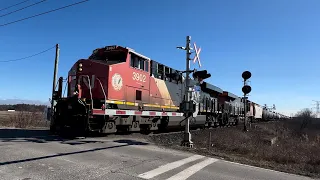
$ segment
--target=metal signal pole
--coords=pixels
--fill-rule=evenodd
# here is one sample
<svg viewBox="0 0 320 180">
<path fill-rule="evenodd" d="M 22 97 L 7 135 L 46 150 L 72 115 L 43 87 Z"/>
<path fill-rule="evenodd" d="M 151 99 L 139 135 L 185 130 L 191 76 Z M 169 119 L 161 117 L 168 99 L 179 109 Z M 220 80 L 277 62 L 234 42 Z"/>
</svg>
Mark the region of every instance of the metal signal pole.
<svg viewBox="0 0 320 180">
<path fill-rule="evenodd" d="M 244 97 L 244 102 L 243 100 L 244 106 L 244 124 L 243 131 L 248 131 L 247 128 L 247 112 L 246 114 L 247 109 L 246 96 L 246 94 L 244 94 L 243 99 Z M 246 84 L 244 80 L 244 82 L 244 87 Z"/>
<path fill-rule="evenodd" d="M 242 92 L 244 93 L 243 98 L 244 102 L 243 100 L 244 106 L 244 127 L 243 131 L 248 131 L 246 124 L 247 124 L 247 111 L 246 113 L 247 109 L 247 93 L 248 95 L 251 91 L 251 86 L 247 85 L 247 81 L 251 76 L 251 72 L 249 71 L 245 71 L 242 73 L 242 77 L 244 80 L 244 86 L 242 88 Z"/>
<path fill-rule="evenodd" d="M 186 39 L 186 49 L 185 47 L 186 53 L 186 85 L 185 96 L 185 100 L 186 102 L 190 102 L 190 97 L 189 84 L 190 66 L 190 62 L 191 48 L 190 46 L 191 36 L 187 36 Z M 191 134 L 189 129 L 190 123 L 190 118 L 188 113 L 187 116 L 185 128 L 184 139 L 182 143 L 185 146 L 191 147 L 193 146 L 193 142 L 191 140 Z"/>
<path fill-rule="evenodd" d="M 198 74 L 197 76 L 201 77 L 202 80 L 210 77 L 211 75 L 206 72 L 208 71 L 199 71 L 201 72 L 190 71 L 190 62 L 191 58 L 190 57 L 192 48 L 190 47 L 191 37 L 192 36 L 187 36 L 186 39 L 186 46 L 184 47 L 176 47 L 179 49 L 186 50 L 186 72 L 185 70 L 186 76 L 186 81 L 185 79 L 186 84 L 185 95 L 184 99 L 180 105 L 180 111 L 182 111 L 185 115 L 186 119 L 185 120 L 186 124 L 185 125 L 185 129 L 184 138 L 181 144 L 182 146 L 193 147 L 193 142 L 191 141 L 190 124 L 190 116 L 198 116 L 194 113 L 197 111 L 194 102 L 193 102 L 191 97 L 192 95 L 190 91 L 190 81 L 189 77 L 190 73 Z M 201 51 L 201 48 L 197 49 L 195 42 L 194 44 L 195 56 L 193 60 L 194 62 L 198 61 L 199 66 L 201 67 L 201 65 L 199 55 Z"/>
</svg>

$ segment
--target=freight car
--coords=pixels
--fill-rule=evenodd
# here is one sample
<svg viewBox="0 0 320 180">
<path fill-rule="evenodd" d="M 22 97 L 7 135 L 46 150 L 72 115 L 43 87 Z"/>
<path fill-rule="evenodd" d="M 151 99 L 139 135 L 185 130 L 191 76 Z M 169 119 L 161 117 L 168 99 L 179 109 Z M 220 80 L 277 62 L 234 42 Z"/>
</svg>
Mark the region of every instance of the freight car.
<svg viewBox="0 0 320 180">
<path fill-rule="evenodd" d="M 253 102 L 249 101 L 248 102 L 248 109 L 249 107 L 247 114 L 248 119 L 252 122 L 268 121 L 277 120 L 282 120 L 289 119 L 289 117 L 281 114 L 270 109 L 262 106 Z"/>
<path fill-rule="evenodd" d="M 185 78 L 181 72 L 158 62 L 138 53 L 131 48 L 114 45 L 95 49 L 88 59 L 79 59 L 71 68 L 66 81 L 67 94 L 66 98 L 62 96 L 63 83 L 63 78 L 59 77 L 58 90 L 54 92 L 54 96 L 53 100 L 56 102 L 52 110 L 51 123 L 50 128 L 52 132 L 60 132 L 66 130 L 74 132 L 85 133 L 93 131 L 103 133 L 114 133 L 118 131 L 142 131 L 147 132 L 155 130 L 167 131 L 173 128 L 183 128 L 185 122 L 185 118 L 179 107 L 179 106 L 185 95 Z M 233 125 L 237 125 L 244 115 L 243 99 L 229 92 L 225 91 L 213 85 L 203 81 L 205 75 L 201 75 L 205 71 L 192 73 L 194 78 L 190 78 L 191 90 L 193 91 L 192 98 L 195 104 L 196 111 L 194 112 L 197 116 L 191 118 L 190 125 L 191 128 Z M 274 113 L 270 114 L 262 109 L 256 103 L 248 103 L 247 114 L 252 120 L 274 118 Z"/>
</svg>

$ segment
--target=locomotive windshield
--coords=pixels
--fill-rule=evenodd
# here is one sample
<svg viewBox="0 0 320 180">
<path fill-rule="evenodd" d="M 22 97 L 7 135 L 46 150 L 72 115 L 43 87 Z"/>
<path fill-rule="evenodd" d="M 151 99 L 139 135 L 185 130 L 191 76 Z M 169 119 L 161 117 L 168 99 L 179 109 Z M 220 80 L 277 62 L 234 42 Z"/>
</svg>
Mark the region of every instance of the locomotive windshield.
<svg viewBox="0 0 320 180">
<path fill-rule="evenodd" d="M 96 60 L 103 61 L 109 63 L 116 63 L 125 62 L 127 57 L 127 53 L 125 50 L 112 46 L 106 46 L 108 47 L 96 49 L 89 58 L 91 60 Z M 114 48 L 111 48 L 112 47 Z"/>
</svg>

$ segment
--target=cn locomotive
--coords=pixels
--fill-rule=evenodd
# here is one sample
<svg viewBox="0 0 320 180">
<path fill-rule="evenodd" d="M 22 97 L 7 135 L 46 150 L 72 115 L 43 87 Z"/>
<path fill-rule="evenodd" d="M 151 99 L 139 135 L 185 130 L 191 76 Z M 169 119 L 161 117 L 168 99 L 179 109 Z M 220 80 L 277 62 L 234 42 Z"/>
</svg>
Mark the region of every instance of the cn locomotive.
<svg viewBox="0 0 320 180">
<path fill-rule="evenodd" d="M 53 96 L 54 105 L 50 113 L 50 130 L 57 133 L 64 130 L 87 133 L 87 132 L 114 133 L 120 131 L 139 132 L 162 131 L 168 131 L 171 129 L 179 129 L 183 127 L 185 122 L 185 115 L 181 112 L 180 104 L 183 100 L 185 95 L 185 81 L 186 77 L 180 71 L 167 66 L 138 53 L 131 48 L 115 45 L 95 49 L 88 59 L 79 59 L 71 68 L 66 79 L 59 77 L 58 87 Z M 244 112 L 244 104 L 242 98 L 209 83 L 201 81 L 199 86 L 199 81 L 195 78 L 189 78 L 189 82 L 193 87 L 200 87 L 200 91 L 194 91 L 193 96 L 195 102 L 196 110 L 190 121 L 190 128 L 200 128 L 233 125 L 237 125 L 242 120 L 245 112 L 251 121 L 265 121 L 288 118 L 288 117 L 269 110 L 256 103 L 247 100 L 247 111 Z M 67 96 L 63 97 L 62 92 L 64 81 L 66 81 Z M 204 71 L 193 72 L 193 77 L 197 77 Z"/>
</svg>

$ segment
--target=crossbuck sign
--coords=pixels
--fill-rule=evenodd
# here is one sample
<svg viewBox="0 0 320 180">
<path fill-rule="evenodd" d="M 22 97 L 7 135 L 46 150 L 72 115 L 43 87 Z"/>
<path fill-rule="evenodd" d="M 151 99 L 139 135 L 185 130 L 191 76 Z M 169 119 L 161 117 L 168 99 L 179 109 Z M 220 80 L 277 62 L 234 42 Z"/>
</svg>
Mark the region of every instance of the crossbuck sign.
<svg viewBox="0 0 320 180">
<path fill-rule="evenodd" d="M 201 64 L 199 55 L 201 51 L 201 48 L 197 49 L 196 43 L 194 43 L 195 56 L 194 56 L 193 60 L 194 64 L 197 60 L 200 68 L 201 66 Z"/>
</svg>

